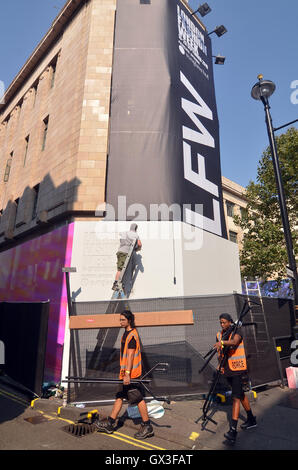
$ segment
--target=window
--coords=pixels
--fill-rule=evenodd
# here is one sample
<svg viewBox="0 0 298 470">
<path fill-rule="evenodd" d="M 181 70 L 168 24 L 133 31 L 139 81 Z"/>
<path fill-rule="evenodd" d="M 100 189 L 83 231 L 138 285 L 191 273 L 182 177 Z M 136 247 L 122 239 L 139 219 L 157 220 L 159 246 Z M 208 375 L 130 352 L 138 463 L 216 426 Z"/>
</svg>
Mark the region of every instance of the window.
<svg viewBox="0 0 298 470">
<path fill-rule="evenodd" d="M 23 101 L 23 97 L 18 104 L 16 108 L 17 110 L 17 120 L 19 120 L 21 115 L 23 103 L 24 103 Z"/>
<path fill-rule="evenodd" d="M 49 117 L 48 115 L 44 120 L 43 123 L 43 131 L 42 148 L 42 152 L 45 149 L 47 136 L 48 131 Z"/>
<path fill-rule="evenodd" d="M 25 139 L 25 148 L 24 159 L 23 166 L 25 166 L 27 157 L 29 144 L 29 140 L 30 136 L 28 135 Z"/>
<path fill-rule="evenodd" d="M 227 216 L 232 217 L 234 216 L 234 204 L 228 201 L 226 201 L 227 215 Z"/>
<path fill-rule="evenodd" d="M 229 231 L 229 240 L 235 243 L 237 243 L 237 233 L 233 231 Z"/>
<path fill-rule="evenodd" d="M 34 84 L 32 88 L 33 88 L 33 94 L 34 92 L 33 101 L 33 109 L 35 106 L 36 101 L 38 86 L 37 82 L 36 84 Z"/>
<path fill-rule="evenodd" d="M 50 72 L 51 76 L 50 77 L 50 88 L 53 88 L 55 83 L 56 74 L 57 64 L 59 54 L 57 54 L 52 60 L 49 64 Z"/>
<path fill-rule="evenodd" d="M 240 207 L 240 210 L 241 218 L 245 218 L 247 215 L 247 209 L 244 207 Z"/>
<path fill-rule="evenodd" d="M 14 201 L 16 206 L 15 218 L 14 223 L 14 227 L 16 227 L 17 215 L 18 208 L 19 204 L 19 198 L 18 198 Z"/>
<path fill-rule="evenodd" d="M 7 161 L 6 167 L 4 175 L 4 182 L 8 182 L 11 168 L 13 155 L 13 152 L 10 153 L 10 157 Z"/>
<path fill-rule="evenodd" d="M 51 76 L 51 88 L 55 87 L 54 86 L 55 81 L 56 69 L 56 63 L 52 65 L 51 66 L 51 71 L 52 75 Z"/>
<path fill-rule="evenodd" d="M 36 218 L 37 214 L 37 206 L 39 191 L 39 183 L 38 185 L 34 186 L 33 190 L 35 191 L 34 198 L 32 214 L 32 220 Z"/>
<path fill-rule="evenodd" d="M 151 0 L 140 0 L 140 4 L 151 4 Z"/>
</svg>

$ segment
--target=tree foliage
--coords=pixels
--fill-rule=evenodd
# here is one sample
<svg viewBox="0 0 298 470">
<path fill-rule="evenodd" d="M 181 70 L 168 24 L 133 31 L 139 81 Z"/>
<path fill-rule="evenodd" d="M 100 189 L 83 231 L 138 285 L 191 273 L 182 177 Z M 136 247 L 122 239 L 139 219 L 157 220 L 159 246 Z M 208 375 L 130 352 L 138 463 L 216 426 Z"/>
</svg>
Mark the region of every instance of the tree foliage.
<svg viewBox="0 0 298 470">
<path fill-rule="evenodd" d="M 273 278 L 279 282 L 287 277 L 286 270 L 288 263 L 288 258 L 282 223 L 278 194 L 270 147 L 268 147 L 263 153 L 258 166 L 256 182 L 250 182 L 246 189 L 247 209 L 242 217 L 234 216 L 235 223 L 241 227 L 244 232 L 243 245 L 240 255 L 240 262 L 243 276 L 254 277 L 258 276 L 265 281 Z M 297 233 L 298 229 L 297 212 L 298 205 L 297 196 L 298 166 L 298 129 L 290 128 L 287 132 L 276 138 L 281 172 L 294 250 L 297 254 Z"/>
</svg>

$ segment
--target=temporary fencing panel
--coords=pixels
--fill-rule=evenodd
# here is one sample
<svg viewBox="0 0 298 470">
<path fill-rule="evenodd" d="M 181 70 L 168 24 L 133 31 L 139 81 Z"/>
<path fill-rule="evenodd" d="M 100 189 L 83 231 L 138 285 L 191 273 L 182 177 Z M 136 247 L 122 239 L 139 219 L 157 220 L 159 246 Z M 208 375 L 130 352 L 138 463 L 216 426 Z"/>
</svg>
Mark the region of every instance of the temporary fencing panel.
<svg viewBox="0 0 298 470">
<path fill-rule="evenodd" d="M 152 380 L 149 387 L 155 395 L 176 397 L 207 393 L 217 365 L 216 355 L 202 374 L 197 373 L 205 362 L 203 356 L 214 346 L 216 333 L 220 329 L 219 315 L 225 312 L 230 313 L 233 319 L 237 318 L 247 297 L 235 294 L 225 296 L 150 299 L 101 302 L 78 302 L 73 304 L 73 314 L 78 315 L 86 315 L 120 313 L 126 308 L 134 312 L 146 312 L 176 310 L 193 310 L 195 324 L 183 326 L 159 326 L 138 328 L 142 346 L 143 373 L 148 372 L 157 362 L 165 362 L 169 364 L 168 372 L 155 371 L 148 377 Z M 281 304 L 279 299 L 265 299 L 267 331 L 265 335 L 253 326 L 243 327 L 245 347 L 248 361 L 249 377 L 253 387 L 280 380 L 280 371 L 273 341 L 271 335 L 284 336 L 290 332 L 290 317 L 291 301 L 286 300 Z M 91 329 L 71 330 L 71 340 L 69 376 L 92 378 L 118 378 L 119 366 L 120 342 L 123 330 L 119 328 Z M 115 393 L 115 384 L 106 384 L 81 383 L 70 385 L 70 401 L 92 401 L 113 400 Z M 255 320 L 250 313 L 244 318 L 247 323 Z M 219 389 L 227 388 L 225 381 L 221 380 Z"/>
<path fill-rule="evenodd" d="M 285 299 L 275 299 L 263 297 L 262 300 L 264 313 L 262 312 L 255 313 L 253 309 L 246 317 L 246 322 L 254 322 L 256 326 L 250 326 L 243 328 L 245 347 L 248 358 L 248 371 L 253 386 L 259 386 L 280 379 L 285 375 L 284 370 L 289 362 L 283 362 L 282 367 L 279 361 L 287 351 L 288 354 L 291 338 L 291 323 L 293 304 L 291 300 Z M 238 302 L 245 298 L 245 296 L 239 296 Z M 276 350 L 277 345 L 281 347 L 280 353 Z M 257 297 L 253 298 L 257 303 L 260 299 Z M 276 342 L 273 338 L 283 338 Z M 281 376 L 280 366 L 283 371 Z"/>
</svg>

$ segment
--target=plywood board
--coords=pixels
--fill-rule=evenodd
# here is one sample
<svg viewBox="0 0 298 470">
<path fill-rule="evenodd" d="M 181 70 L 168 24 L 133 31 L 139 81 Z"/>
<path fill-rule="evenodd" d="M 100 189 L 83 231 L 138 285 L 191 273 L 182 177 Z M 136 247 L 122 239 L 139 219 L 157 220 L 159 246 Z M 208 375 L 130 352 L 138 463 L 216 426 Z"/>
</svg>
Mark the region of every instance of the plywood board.
<svg viewBox="0 0 298 470">
<path fill-rule="evenodd" d="M 193 310 L 178 310 L 176 311 L 143 312 L 135 313 L 135 323 L 137 327 L 156 326 L 187 325 L 194 324 L 193 315 Z M 120 313 L 118 314 L 83 315 L 75 316 L 71 316 L 69 323 L 70 329 L 79 329 L 102 328 L 120 328 Z"/>
</svg>

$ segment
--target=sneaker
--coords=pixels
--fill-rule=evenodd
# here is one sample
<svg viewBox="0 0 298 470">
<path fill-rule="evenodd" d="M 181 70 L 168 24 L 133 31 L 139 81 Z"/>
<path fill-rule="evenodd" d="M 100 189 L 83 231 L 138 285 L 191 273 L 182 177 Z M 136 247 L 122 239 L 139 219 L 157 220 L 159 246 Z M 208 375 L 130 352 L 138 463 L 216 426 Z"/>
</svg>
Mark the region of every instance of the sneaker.
<svg viewBox="0 0 298 470">
<path fill-rule="evenodd" d="M 230 428 L 228 432 L 224 434 L 224 436 L 229 442 L 234 443 L 235 443 L 237 435 L 237 431 L 235 429 L 231 428 Z"/>
<path fill-rule="evenodd" d="M 242 425 L 241 423 L 241 429 L 243 429 L 245 430 L 253 428 L 257 426 L 256 417 L 253 416 L 252 418 L 248 418 Z"/>
<path fill-rule="evenodd" d="M 114 432 L 114 428 L 112 424 L 111 424 L 109 420 L 104 420 L 106 421 L 98 421 L 94 423 L 97 432 L 104 432 L 108 434 L 112 434 Z"/>
<path fill-rule="evenodd" d="M 112 287 L 112 290 L 117 291 L 119 289 L 118 285 L 118 281 L 114 281 L 114 283 Z"/>
<path fill-rule="evenodd" d="M 154 434 L 153 428 L 151 424 L 141 424 L 140 430 L 133 436 L 137 439 L 143 439 L 148 438 L 153 436 Z"/>
</svg>

